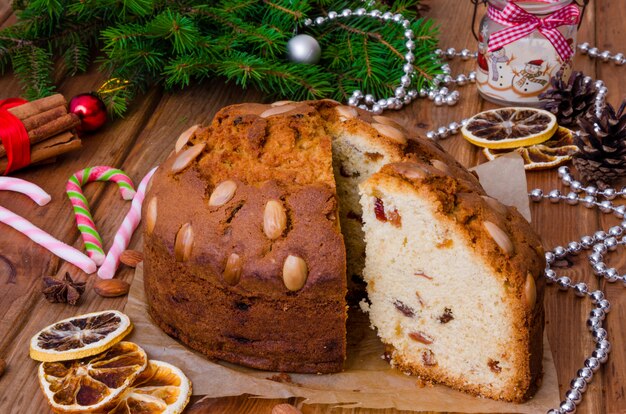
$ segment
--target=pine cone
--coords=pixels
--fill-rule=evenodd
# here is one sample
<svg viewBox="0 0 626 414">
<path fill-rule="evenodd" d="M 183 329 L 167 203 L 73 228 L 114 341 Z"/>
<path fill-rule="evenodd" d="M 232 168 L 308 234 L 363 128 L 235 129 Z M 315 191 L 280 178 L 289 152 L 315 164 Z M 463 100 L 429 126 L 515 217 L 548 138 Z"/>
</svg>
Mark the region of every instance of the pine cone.
<svg viewBox="0 0 626 414">
<path fill-rule="evenodd" d="M 551 80 L 552 87 L 547 91 L 539 96 L 542 108 L 549 111 L 555 115 L 559 124 L 568 127 L 575 126 L 578 118 L 586 116 L 590 109 L 593 108 L 597 91 L 594 82 L 585 82 L 583 72 L 573 72 L 568 81 L 566 82 L 562 79 L 561 72 Z"/>
<path fill-rule="evenodd" d="M 626 115 L 624 111 L 626 107 L 625 99 L 617 111 L 609 104 L 606 105 L 599 118 L 592 114 L 585 118 L 579 119 L 580 135 L 576 137 L 575 144 L 580 148 L 573 161 L 574 165 L 580 174 L 583 181 L 595 183 L 601 190 L 618 178 L 626 175 Z"/>
</svg>

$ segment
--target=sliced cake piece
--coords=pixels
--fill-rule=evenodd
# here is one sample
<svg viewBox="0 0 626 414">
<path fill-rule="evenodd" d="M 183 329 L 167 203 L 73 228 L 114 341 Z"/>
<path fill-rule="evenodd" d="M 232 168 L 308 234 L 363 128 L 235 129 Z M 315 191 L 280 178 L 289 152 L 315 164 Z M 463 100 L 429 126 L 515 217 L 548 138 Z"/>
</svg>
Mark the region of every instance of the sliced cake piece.
<svg viewBox="0 0 626 414">
<path fill-rule="evenodd" d="M 459 178 L 461 174 L 449 173 L 456 165 L 422 158 L 414 161 L 389 164 L 360 185 L 367 255 L 364 276 L 367 286 L 370 320 L 382 341 L 387 345 L 391 363 L 406 372 L 468 392 L 496 399 L 520 402 L 530 397 L 536 389 L 541 376 L 543 317 L 543 273 L 545 262 L 540 240 L 515 208 L 507 207 L 486 195 L 476 180 Z"/>
</svg>

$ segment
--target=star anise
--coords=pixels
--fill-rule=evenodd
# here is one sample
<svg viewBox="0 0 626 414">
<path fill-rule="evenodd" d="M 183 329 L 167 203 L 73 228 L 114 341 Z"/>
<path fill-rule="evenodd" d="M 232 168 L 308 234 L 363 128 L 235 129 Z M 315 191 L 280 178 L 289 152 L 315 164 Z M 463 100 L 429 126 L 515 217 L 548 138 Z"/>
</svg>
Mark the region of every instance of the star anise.
<svg viewBox="0 0 626 414">
<path fill-rule="evenodd" d="M 75 282 L 67 272 L 62 280 L 49 276 L 44 277 L 43 282 L 44 287 L 42 292 L 47 300 L 52 303 L 67 303 L 71 305 L 76 305 L 82 294 L 84 293 L 86 284 L 85 282 Z"/>
</svg>

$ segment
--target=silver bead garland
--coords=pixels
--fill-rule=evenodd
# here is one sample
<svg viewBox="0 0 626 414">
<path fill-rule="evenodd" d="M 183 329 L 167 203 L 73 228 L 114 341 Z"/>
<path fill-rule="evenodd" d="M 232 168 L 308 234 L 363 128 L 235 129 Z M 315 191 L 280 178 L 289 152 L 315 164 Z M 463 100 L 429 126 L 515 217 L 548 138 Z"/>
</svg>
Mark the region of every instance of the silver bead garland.
<svg viewBox="0 0 626 414">
<path fill-rule="evenodd" d="M 407 52 L 404 56 L 406 62 L 403 67 L 404 74 L 400 79 L 399 86 L 395 88 L 394 95 L 389 97 L 377 98 L 370 94 L 365 94 L 359 90 L 354 90 L 348 101 L 348 105 L 361 108 L 378 115 L 387 109 L 398 110 L 418 98 L 428 98 L 437 106 L 453 106 L 457 104 L 460 98 L 460 92 L 448 89 L 454 86 L 460 87 L 476 81 L 476 72 L 452 76 L 450 68 L 447 64 L 442 65 L 443 74 L 436 76 L 433 80 L 433 86 L 419 90 L 410 88 L 415 76 L 414 64 L 415 35 L 411 27 L 411 22 L 398 13 L 385 12 L 375 9 L 369 11 L 364 8 L 359 8 L 355 10 L 345 9 L 340 12 L 334 11 L 329 11 L 326 16 L 320 16 L 313 19 L 305 19 L 304 25 L 308 27 L 319 26 L 334 20 L 356 17 L 369 17 L 384 22 L 388 22 L 402 26 L 406 43 Z M 452 49 L 447 49 L 451 54 L 445 56 L 459 57 L 464 60 L 475 58 L 476 54 L 464 49 L 458 53 Z M 438 59 L 444 54 L 438 49 L 435 53 Z"/>
<path fill-rule="evenodd" d="M 554 204 L 563 201 L 572 206 L 581 203 L 587 208 L 597 208 L 605 214 L 611 213 L 623 221 L 619 225 L 610 227 L 606 231 L 600 230 L 591 235 L 586 235 L 563 246 L 557 246 L 546 254 L 546 269 L 544 275 L 548 284 L 556 284 L 560 290 L 572 289 L 578 297 L 587 297 L 595 306 L 590 312 L 586 324 L 596 345 L 590 356 L 584 360 L 583 367 L 577 371 L 577 375 L 570 383 L 570 387 L 559 407 L 549 410 L 549 414 L 574 413 L 595 373 L 607 361 L 611 348 L 607 332 L 603 327 L 604 319 L 611 309 L 611 305 L 601 290 L 590 291 L 586 283 L 573 281 L 567 276 L 559 276 L 552 268 L 556 261 L 571 256 L 578 255 L 584 251 L 589 251 L 588 260 L 594 274 L 610 283 L 621 282 L 626 288 L 626 275 L 620 275 L 616 269 L 607 266 L 604 262 L 604 254 L 615 251 L 619 245 L 626 245 L 626 205 L 614 205 L 612 201 L 619 197 L 626 200 L 626 186 L 620 189 L 608 188 L 601 190 L 593 186 L 585 186 L 571 175 L 568 167 L 562 166 L 557 170 L 563 184 L 571 190 L 565 195 L 555 188 L 546 194 L 540 189 L 534 189 L 529 192 L 530 201 L 537 202 L 547 199 Z"/>
</svg>

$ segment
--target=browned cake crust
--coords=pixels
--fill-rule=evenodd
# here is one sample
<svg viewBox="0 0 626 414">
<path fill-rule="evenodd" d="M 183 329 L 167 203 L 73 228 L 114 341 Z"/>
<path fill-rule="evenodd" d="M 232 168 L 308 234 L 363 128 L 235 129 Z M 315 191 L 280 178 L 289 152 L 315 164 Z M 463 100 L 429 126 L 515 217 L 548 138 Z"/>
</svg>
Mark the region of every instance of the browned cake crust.
<svg viewBox="0 0 626 414">
<path fill-rule="evenodd" d="M 505 299 L 514 311 L 510 318 L 516 322 L 515 329 L 516 335 L 512 342 L 518 345 L 506 351 L 514 354 L 519 374 L 515 381 L 515 385 L 504 393 L 496 394 L 484 387 L 457 381 L 436 366 L 430 367 L 406 365 L 400 359 L 393 362 L 403 370 L 418 375 L 425 379 L 443 383 L 463 391 L 492 398 L 520 402 L 526 401 L 535 394 L 541 382 L 542 376 L 544 314 L 543 300 L 545 281 L 543 277 L 545 266 L 545 255 L 540 238 L 515 207 L 506 206 L 487 196 L 475 177 L 467 172 L 463 175 L 455 171 L 457 164 L 446 161 L 446 165 L 433 165 L 433 159 L 447 160 L 441 156 L 430 158 L 421 155 L 406 162 L 386 165 L 369 180 L 374 183 L 389 177 L 398 178 L 416 189 L 425 186 L 436 196 L 437 205 L 442 216 L 454 223 L 456 228 L 463 233 L 477 254 L 487 259 L 493 270 L 507 285 L 509 294 Z M 512 244 L 512 252 L 504 252 L 502 248 L 485 229 L 484 224 L 487 220 L 503 230 Z M 534 289 L 529 289 L 528 277 L 532 277 Z M 537 298 L 529 305 L 533 292 Z M 393 354 L 393 349 L 389 346 L 389 352 Z"/>
<path fill-rule="evenodd" d="M 323 121 L 312 106 L 303 104 L 276 116 L 262 114 L 271 106 L 248 104 L 225 108 L 216 115 L 210 127 L 195 134 L 187 146 L 206 144 L 200 155 L 179 173 L 171 171 L 183 150 L 169 158 L 156 173 L 144 207 L 146 225 L 144 239 L 145 265 L 145 287 L 151 317 L 168 333 L 209 357 L 267 370 L 315 373 L 335 372 L 342 370 L 346 349 L 346 304 L 345 251 L 337 217 L 337 204 L 332 173 L 330 137 L 324 132 Z M 286 209 L 286 227 L 277 239 L 270 240 L 264 231 L 264 214 L 266 202 L 276 200 Z M 288 256 L 297 256 L 306 262 L 307 276 L 303 287 L 288 289 L 283 279 L 283 265 Z M 234 195 L 224 205 L 210 206 L 209 200 L 216 187 L 228 179 L 236 184 Z M 224 275 L 227 261 L 232 254 L 238 255 L 242 264 L 240 277 L 234 280 Z"/>
</svg>

